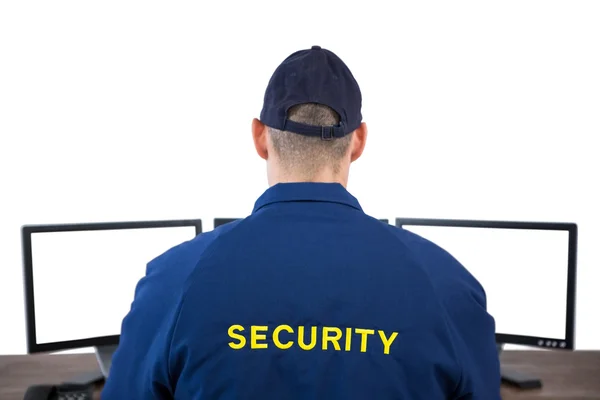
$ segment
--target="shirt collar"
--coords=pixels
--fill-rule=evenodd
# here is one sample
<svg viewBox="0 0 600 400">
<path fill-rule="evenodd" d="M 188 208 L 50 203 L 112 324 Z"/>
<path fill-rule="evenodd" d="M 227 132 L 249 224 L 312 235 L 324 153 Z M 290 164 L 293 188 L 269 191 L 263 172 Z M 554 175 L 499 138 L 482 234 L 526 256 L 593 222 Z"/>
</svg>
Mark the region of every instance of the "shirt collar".
<svg viewBox="0 0 600 400">
<path fill-rule="evenodd" d="M 259 197 L 254 206 L 253 213 L 270 204 L 285 202 L 300 202 L 304 201 L 336 203 L 352 207 L 360 211 L 363 211 L 357 199 L 350 194 L 340 183 L 323 183 L 301 182 L 299 183 L 280 183 L 273 186 L 268 189 Z"/>
</svg>

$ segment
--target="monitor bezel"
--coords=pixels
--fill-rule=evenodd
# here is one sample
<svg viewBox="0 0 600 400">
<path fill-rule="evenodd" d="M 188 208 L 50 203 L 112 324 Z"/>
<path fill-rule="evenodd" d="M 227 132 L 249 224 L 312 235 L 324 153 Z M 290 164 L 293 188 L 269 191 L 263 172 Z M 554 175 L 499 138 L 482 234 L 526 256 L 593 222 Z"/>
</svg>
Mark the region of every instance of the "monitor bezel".
<svg viewBox="0 0 600 400">
<path fill-rule="evenodd" d="M 31 235 L 35 233 L 110 230 L 139 229 L 173 227 L 195 227 L 196 236 L 202 233 L 202 221 L 198 219 L 187 219 L 183 220 L 166 220 L 144 221 L 112 222 L 90 223 L 56 224 L 25 225 L 21 226 L 25 301 L 27 348 L 28 354 L 47 352 L 60 351 L 80 348 L 118 345 L 120 335 L 115 335 L 46 343 L 37 343 L 37 338 L 35 314 L 35 304 L 33 278 L 33 268 Z"/>
<path fill-rule="evenodd" d="M 496 343 L 501 344 L 511 344 L 560 350 L 575 350 L 575 326 L 576 292 L 577 248 L 578 228 L 576 223 L 568 222 L 541 222 L 519 221 L 481 220 L 442 219 L 422 218 L 396 218 L 396 227 L 413 226 L 467 227 L 476 228 L 539 230 L 565 231 L 569 232 L 568 255 L 567 290 L 567 304 L 565 338 L 552 338 L 496 333 Z M 561 343 L 565 344 L 562 348 Z"/>
<path fill-rule="evenodd" d="M 213 223 L 213 229 L 217 228 L 226 224 L 240 220 L 242 218 L 214 218 Z"/>
</svg>

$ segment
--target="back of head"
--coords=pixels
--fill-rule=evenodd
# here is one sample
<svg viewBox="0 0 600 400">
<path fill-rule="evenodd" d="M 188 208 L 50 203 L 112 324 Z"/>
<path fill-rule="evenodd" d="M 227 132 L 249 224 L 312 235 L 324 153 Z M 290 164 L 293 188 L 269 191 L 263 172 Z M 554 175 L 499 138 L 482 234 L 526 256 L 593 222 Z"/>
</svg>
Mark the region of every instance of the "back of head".
<svg viewBox="0 0 600 400">
<path fill-rule="evenodd" d="M 265 145 L 257 144 L 260 155 L 268 161 L 269 171 L 276 170 L 274 181 L 336 181 L 345 182 L 350 163 L 360 156 L 366 134 L 361 112 L 362 98 L 360 89 L 350 70 L 336 54 L 314 45 L 311 49 L 298 51 L 286 58 L 275 71 L 270 80 L 265 93 L 263 108 L 261 112 L 259 130 L 265 127 L 268 133 Z M 262 140 L 262 133 L 255 133 L 255 143 Z M 355 135 L 361 129 L 360 137 L 357 145 Z"/>
<path fill-rule="evenodd" d="M 339 174 L 343 158 L 347 156 L 352 138 L 351 134 L 329 140 L 324 140 L 320 137 L 302 135 L 292 132 L 269 128 L 269 138 L 273 149 L 279 161 L 280 166 L 287 175 L 293 175 L 304 181 L 313 181 L 318 174 L 325 169 L 331 169 L 334 174 Z M 336 111 L 325 105 L 314 103 L 306 103 L 292 106 L 288 112 L 288 120 L 309 125 L 321 126 L 338 125 L 341 119 Z"/>
</svg>

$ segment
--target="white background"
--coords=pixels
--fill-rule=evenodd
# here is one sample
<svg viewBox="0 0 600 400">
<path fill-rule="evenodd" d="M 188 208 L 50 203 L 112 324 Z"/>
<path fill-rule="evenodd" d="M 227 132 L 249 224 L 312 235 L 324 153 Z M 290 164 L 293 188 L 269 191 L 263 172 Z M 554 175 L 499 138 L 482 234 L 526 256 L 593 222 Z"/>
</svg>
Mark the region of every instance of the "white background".
<svg viewBox="0 0 600 400">
<path fill-rule="evenodd" d="M 130 308 L 138 281 L 145 275 L 147 263 L 169 249 L 196 236 L 195 226 L 135 229 L 37 233 L 32 234 L 32 263 L 37 343 L 39 344 L 90 338 L 120 334 L 122 320 Z"/>
<path fill-rule="evenodd" d="M 371 131 L 364 156 L 352 169 L 349 190 L 358 197 L 366 211 L 380 218 L 417 217 L 554 221 L 575 221 L 580 227 L 576 346 L 581 349 L 600 349 L 600 329 L 598 325 L 600 236 L 598 136 L 600 132 L 600 3 L 593 1 L 555 1 L 451 2 L 247 1 L 228 2 L 35 1 L 5 1 L 0 3 L 0 353 L 25 353 L 25 336 L 19 227 L 26 223 L 77 222 L 185 218 L 210 218 L 247 215 L 266 186 L 264 163 L 254 154 L 250 133 L 251 118 L 259 115 L 265 87 L 275 67 L 292 52 L 318 44 L 335 52 L 348 63 L 364 92 L 364 118 Z"/>
</svg>

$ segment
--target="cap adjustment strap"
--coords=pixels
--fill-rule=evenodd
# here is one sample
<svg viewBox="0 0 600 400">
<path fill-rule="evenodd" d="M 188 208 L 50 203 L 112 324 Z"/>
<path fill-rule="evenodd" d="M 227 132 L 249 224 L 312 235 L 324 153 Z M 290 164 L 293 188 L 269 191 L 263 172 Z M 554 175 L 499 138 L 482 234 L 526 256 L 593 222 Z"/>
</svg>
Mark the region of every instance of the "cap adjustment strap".
<svg viewBox="0 0 600 400">
<path fill-rule="evenodd" d="M 335 136 L 334 130 L 334 126 L 322 126 L 321 129 L 321 139 L 324 140 L 332 140 Z"/>
<path fill-rule="evenodd" d="M 281 128 L 277 128 L 283 131 L 287 131 L 307 136 L 321 137 L 324 140 L 331 140 L 337 137 L 341 137 L 345 136 L 344 130 L 341 124 L 336 125 L 324 126 L 309 125 L 297 122 L 284 118 Z"/>
</svg>

